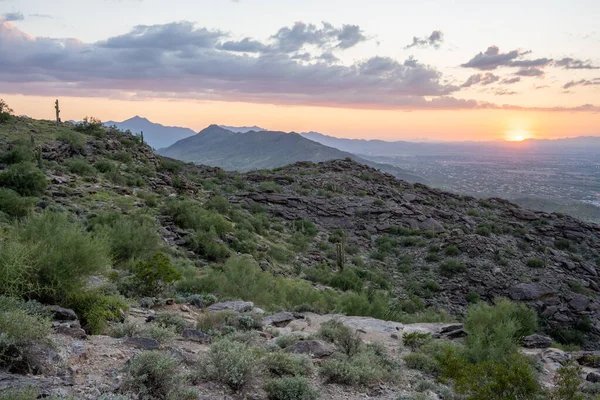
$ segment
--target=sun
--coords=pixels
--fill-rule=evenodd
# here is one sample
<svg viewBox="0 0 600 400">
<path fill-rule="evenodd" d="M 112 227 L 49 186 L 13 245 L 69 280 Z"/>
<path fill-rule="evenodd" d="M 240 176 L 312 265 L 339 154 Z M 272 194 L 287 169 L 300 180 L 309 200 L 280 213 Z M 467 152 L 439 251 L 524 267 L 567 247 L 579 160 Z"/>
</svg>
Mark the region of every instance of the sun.
<svg viewBox="0 0 600 400">
<path fill-rule="evenodd" d="M 510 141 L 519 142 L 523 141 L 531 137 L 531 135 L 528 131 L 521 129 L 517 129 L 515 130 L 507 131 L 505 135 L 506 139 L 506 140 Z"/>
<path fill-rule="evenodd" d="M 514 137 L 514 141 L 522 141 L 526 138 L 522 135 L 517 135 Z"/>
</svg>

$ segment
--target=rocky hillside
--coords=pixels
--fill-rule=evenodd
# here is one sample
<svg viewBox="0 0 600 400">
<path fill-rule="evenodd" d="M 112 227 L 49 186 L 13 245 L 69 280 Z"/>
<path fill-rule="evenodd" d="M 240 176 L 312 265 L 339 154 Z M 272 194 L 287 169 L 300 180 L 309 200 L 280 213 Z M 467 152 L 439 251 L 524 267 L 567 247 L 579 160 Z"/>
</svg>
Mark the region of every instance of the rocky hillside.
<svg viewBox="0 0 600 400">
<path fill-rule="evenodd" d="M 349 158 L 364 164 L 370 165 L 384 171 L 391 173 L 398 178 L 413 182 L 424 182 L 424 179 L 406 170 L 386 164 L 381 164 L 366 160 L 354 155 L 307 139 L 296 133 L 291 133 L 268 131 L 248 131 L 241 133 L 228 130 L 216 125 L 211 125 L 197 134 L 179 141 L 165 149 L 159 150 L 162 155 L 188 162 L 219 167 L 229 171 L 245 171 L 265 169 L 279 167 L 300 161 L 308 161 L 317 162 L 338 159 Z"/>
<path fill-rule="evenodd" d="M 276 399 L 354 398 L 409 399 L 496 399 L 490 393 L 513 391 L 516 399 L 562 398 L 563 376 L 574 376 L 575 390 L 591 399 L 598 389 L 578 378 L 598 381 L 600 336 L 597 268 L 600 257 L 600 227 L 560 215 L 527 210 L 500 199 L 476 200 L 409 183 L 348 159 L 318 163 L 302 162 L 272 170 L 242 173 L 185 163 L 156 155 L 149 146 L 131 134 L 93 124 L 74 126 L 7 116 L 0 128 L 0 399 L 31 399 L 51 395 L 90 399 L 212 399 L 233 398 Z"/>
</svg>

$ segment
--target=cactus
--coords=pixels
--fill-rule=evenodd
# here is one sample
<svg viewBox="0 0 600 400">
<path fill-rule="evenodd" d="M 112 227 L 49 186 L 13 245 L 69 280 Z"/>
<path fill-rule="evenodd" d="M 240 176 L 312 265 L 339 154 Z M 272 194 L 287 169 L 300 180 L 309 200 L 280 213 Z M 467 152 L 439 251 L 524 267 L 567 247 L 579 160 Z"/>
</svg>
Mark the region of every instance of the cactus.
<svg viewBox="0 0 600 400">
<path fill-rule="evenodd" d="M 144 138 L 143 131 L 141 131 L 140 136 L 141 145 L 142 144 L 144 144 Z"/>
<path fill-rule="evenodd" d="M 343 271 L 345 264 L 345 239 L 341 239 L 343 240 L 341 242 L 336 244 L 336 257 L 337 265 L 341 272 L 342 271 Z"/>
<path fill-rule="evenodd" d="M 43 164 L 42 151 L 41 147 L 38 147 L 35 152 L 36 152 L 36 157 L 39 169 L 43 169 Z"/>
<path fill-rule="evenodd" d="M 56 118 L 56 124 L 59 125 L 61 121 L 60 120 L 60 114 L 59 101 L 57 98 L 55 102 Z"/>
</svg>

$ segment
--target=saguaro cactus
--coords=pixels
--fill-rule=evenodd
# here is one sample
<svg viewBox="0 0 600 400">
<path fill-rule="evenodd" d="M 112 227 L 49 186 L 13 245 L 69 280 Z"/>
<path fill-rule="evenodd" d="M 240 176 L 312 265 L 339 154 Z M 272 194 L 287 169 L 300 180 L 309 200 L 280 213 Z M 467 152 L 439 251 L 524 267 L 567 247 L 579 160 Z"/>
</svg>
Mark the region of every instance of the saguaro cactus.
<svg viewBox="0 0 600 400">
<path fill-rule="evenodd" d="M 336 257 L 337 265 L 341 272 L 342 271 L 343 271 L 345 264 L 345 247 L 344 245 L 345 239 L 342 239 L 341 242 L 336 244 Z"/>
<path fill-rule="evenodd" d="M 55 102 L 56 118 L 56 124 L 59 125 L 61 121 L 60 118 L 60 114 L 59 101 L 57 98 Z"/>
</svg>

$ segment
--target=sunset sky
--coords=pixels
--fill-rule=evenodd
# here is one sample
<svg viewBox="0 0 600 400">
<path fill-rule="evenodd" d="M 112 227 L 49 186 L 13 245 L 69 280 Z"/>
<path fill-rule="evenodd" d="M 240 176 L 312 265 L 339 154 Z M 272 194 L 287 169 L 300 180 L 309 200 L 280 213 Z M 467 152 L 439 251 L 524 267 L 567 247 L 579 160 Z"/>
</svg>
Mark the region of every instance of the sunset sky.
<svg viewBox="0 0 600 400">
<path fill-rule="evenodd" d="M 53 99 L 60 98 L 63 120 L 93 115 L 104 120 L 123 120 L 138 114 L 158 123 L 201 129 L 212 123 L 231 125 L 258 125 L 268 129 L 299 132 L 311 130 L 342 137 L 380 138 L 390 140 L 476 140 L 567 137 L 600 134 L 600 3 L 596 0 L 503 0 L 425 0 L 417 2 L 382 0 L 57 0 L 0 0 L 0 96 L 18 113 L 37 118 L 53 118 Z"/>
</svg>

